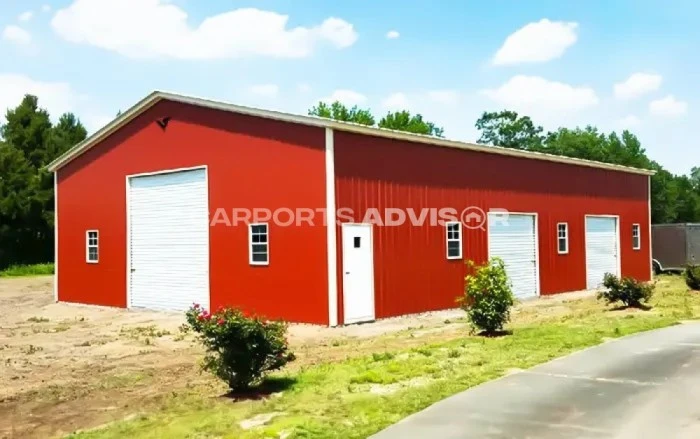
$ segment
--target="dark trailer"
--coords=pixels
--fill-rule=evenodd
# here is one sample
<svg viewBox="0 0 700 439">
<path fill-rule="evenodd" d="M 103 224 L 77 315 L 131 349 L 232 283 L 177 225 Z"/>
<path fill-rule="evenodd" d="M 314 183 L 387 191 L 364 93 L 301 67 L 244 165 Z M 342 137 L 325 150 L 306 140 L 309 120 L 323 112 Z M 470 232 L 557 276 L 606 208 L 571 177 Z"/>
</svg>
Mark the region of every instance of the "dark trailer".
<svg viewBox="0 0 700 439">
<path fill-rule="evenodd" d="M 656 274 L 660 273 L 664 271 L 680 271 L 688 264 L 700 264 L 700 223 L 683 223 L 679 224 L 660 224 L 652 225 L 652 249 L 653 267 Z"/>
</svg>

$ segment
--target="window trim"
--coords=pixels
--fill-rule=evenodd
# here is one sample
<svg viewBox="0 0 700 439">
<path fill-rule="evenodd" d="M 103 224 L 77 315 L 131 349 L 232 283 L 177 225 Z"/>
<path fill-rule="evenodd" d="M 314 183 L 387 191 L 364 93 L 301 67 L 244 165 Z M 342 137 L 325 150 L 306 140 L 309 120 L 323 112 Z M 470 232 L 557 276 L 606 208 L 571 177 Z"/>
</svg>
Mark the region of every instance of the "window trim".
<svg viewBox="0 0 700 439">
<path fill-rule="evenodd" d="M 569 253 L 569 235 L 568 222 L 560 222 L 556 224 L 557 252 L 559 254 L 564 255 Z M 563 225 L 564 227 L 565 235 L 563 238 L 559 236 L 559 228 Z M 559 243 L 563 239 L 565 243 L 565 251 L 561 251 Z"/>
<path fill-rule="evenodd" d="M 86 230 L 85 235 L 85 247 L 86 255 L 85 253 L 86 263 L 95 264 L 99 263 L 99 230 L 95 229 L 89 229 L 91 230 Z M 97 259 L 93 260 L 90 259 L 90 248 L 95 248 L 97 252 Z M 97 243 L 93 245 L 90 242 L 90 234 L 95 232 L 95 238 Z"/>
<path fill-rule="evenodd" d="M 256 266 L 268 266 L 270 259 L 270 234 L 269 223 L 250 223 L 248 229 L 249 264 Z M 253 261 L 253 246 L 254 244 L 258 245 L 263 244 L 266 246 L 266 261 Z M 253 243 L 253 226 L 265 226 L 265 235 L 267 239 L 265 243 Z"/>
<path fill-rule="evenodd" d="M 641 228 L 639 223 L 633 223 L 632 226 L 632 246 L 633 250 L 641 250 Z M 637 237 L 636 235 L 637 241 L 635 246 L 635 244 L 635 230 L 637 233 Z"/>
<path fill-rule="evenodd" d="M 451 260 L 462 259 L 463 255 L 463 240 L 462 242 L 463 233 L 460 221 L 455 221 L 445 222 L 445 235 L 446 255 L 446 259 Z M 450 256 L 449 251 L 449 242 L 459 242 L 459 254 L 455 256 Z M 449 226 L 457 224 L 458 238 L 449 238 Z"/>
</svg>

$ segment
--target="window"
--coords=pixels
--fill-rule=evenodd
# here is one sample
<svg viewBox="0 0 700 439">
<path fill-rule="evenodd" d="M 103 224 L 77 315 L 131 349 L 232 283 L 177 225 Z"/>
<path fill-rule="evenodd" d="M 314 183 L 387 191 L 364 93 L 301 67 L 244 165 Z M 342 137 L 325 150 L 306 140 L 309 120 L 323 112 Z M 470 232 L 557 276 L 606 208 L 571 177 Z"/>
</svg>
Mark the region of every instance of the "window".
<svg viewBox="0 0 700 439">
<path fill-rule="evenodd" d="M 633 224 L 632 227 L 632 235 L 633 249 L 638 251 L 641 247 L 640 232 L 640 228 L 639 224 Z"/>
<path fill-rule="evenodd" d="M 568 223 L 557 223 L 557 236 L 558 250 L 558 254 L 568 254 Z"/>
<path fill-rule="evenodd" d="M 87 230 L 86 233 L 86 262 L 91 263 L 98 263 L 99 259 L 99 245 L 98 230 Z"/>
<path fill-rule="evenodd" d="M 462 243 L 461 222 L 446 222 L 446 239 L 447 255 L 447 259 L 462 259 Z"/>
<path fill-rule="evenodd" d="M 269 252 L 268 229 L 268 224 L 266 223 L 249 224 L 249 261 L 251 265 L 269 265 Z"/>
</svg>

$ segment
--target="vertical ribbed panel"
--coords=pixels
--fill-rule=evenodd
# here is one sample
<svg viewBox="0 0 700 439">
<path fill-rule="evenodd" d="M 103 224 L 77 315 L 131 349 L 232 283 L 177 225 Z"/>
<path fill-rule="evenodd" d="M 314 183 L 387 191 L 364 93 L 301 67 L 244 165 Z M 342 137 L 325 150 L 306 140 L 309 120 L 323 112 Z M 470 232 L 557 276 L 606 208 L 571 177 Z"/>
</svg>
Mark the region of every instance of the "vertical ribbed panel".
<svg viewBox="0 0 700 439">
<path fill-rule="evenodd" d="M 641 224 L 642 250 L 632 250 L 631 232 L 620 235 L 621 272 L 625 275 L 648 281 L 650 262 L 649 235 L 648 180 L 645 176 L 551 162 L 446 148 L 340 132 L 335 132 L 336 203 L 339 209 L 352 209 L 352 221 L 361 222 L 368 208 L 429 209 L 452 208 L 459 212 L 472 205 L 487 212 L 491 209 L 506 209 L 512 212 L 537 213 L 537 244 L 539 264 L 539 293 L 544 294 L 586 289 L 585 215 L 619 215 L 621 230 L 630 230 L 633 223 Z M 466 269 L 463 261 L 446 259 L 445 226 L 413 225 L 374 227 L 375 294 L 377 318 L 456 307 L 455 299 L 463 292 Z M 485 224 L 483 228 L 463 229 L 463 257 L 482 264 L 488 257 L 487 228 Z M 569 254 L 557 254 L 557 225 L 560 221 L 569 225 Z M 517 281 L 519 291 L 532 291 L 532 274 Z M 338 252 L 339 306 L 342 310 L 342 255 Z M 529 257 L 532 251 L 532 241 L 510 243 L 511 251 L 521 245 Z"/>
</svg>

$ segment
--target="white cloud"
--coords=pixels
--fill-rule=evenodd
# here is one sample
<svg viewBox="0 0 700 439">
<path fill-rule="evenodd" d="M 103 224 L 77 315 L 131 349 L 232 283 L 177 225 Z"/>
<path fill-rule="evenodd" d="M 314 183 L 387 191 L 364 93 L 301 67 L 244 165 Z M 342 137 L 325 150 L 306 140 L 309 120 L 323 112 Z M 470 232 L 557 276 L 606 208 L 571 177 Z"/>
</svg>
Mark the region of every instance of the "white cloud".
<svg viewBox="0 0 700 439">
<path fill-rule="evenodd" d="M 400 33 L 399 32 L 395 30 L 391 30 L 386 34 L 386 38 L 389 39 L 396 39 L 400 37 Z"/>
<path fill-rule="evenodd" d="M 662 76 L 657 74 L 641 73 L 634 73 L 624 81 L 614 85 L 614 94 L 616 98 L 623 99 L 630 99 L 635 98 L 656 90 L 660 87 L 663 80 Z"/>
<path fill-rule="evenodd" d="M 687 112 L 688 106 L 687 102 L 677 100 L 672 94 L 665 97 L 651 102 L 650 101 L 649 108 L 650 113 L 654 115 L 666 117 L 678 117 L 683 115 Z"/>
<path fill-rule="evenodd" d="M 81 118 L 81 121 L 84 125 L 89 133 L 93 133 L 102 128 L 112 121 L 116 116 L 109 116 L 102 114 L 96 114 L 89 112 L 85 118 Z"/>
<path fill-rule="evenodd" d="M 597 105 L 600 100 L 593 89 L 585 86 L 573 86 L 565 83 L 550 81 L 544 78 L 535 76 L 516 75 L 496 89 L 483 90 L 481 93 L 498 103 L 512 109 L 533 112 L 556 112 L 577 111 Z"/>
<path fill-rule="evenodd" d="M 624 129 L 628 129 L 633 128 L 640 126 L 641 122 L 639 118 L 636 116 L 632 115 L 628 115 L 618 121 L 617 125 Z"/>
<path fill-rule="evenodd" d="M 28 22 L 32 18 L 34 14 L 33 11 L 25 11 L 18 16 L 18 20 L 21 22 Z"/>
<path fill-rule="evenodd" d="M 307 83 L 299 83 L 297 86 L 297 90 L 302 93 L 307 93 L 311 91 L 312 89 L 312 87 Z"/>
<path fill-rule="evenodd" d="M 262 56 L 282 58 L 299 58 L 311 55 L 319 46 L 326 45 L 340 49 L 353 45 L 358 37 L 353 25 L 341 19 L 331 17 L 312 27 L 288 27 L 289 16 L 253 8 L 236 9 L 205 18 L 197 27 L 191 24 L 185 11 L 168 0 L 75 0 L 71 5 L 56 12 L 51 24 L 55 32 L 64 39 L 74 43 L 86 44 L 117 52 L 124 56 L 135 58 L 219 59 L 252 56 Z"/>
<path fill-rule="evenodd" d="M 538 22 L 532 22 L 519 29 L 507 37 L 505 41 L 493 58 L 493 65 L 507 65 L 525 63 L 544 62 L 561 57 L 567 49 L 577 41 L 577 32 L 578 23 L 573 22 L 551 21 L 547 19 L 543 19 Z"/>
<path fill-rule="evenodd" d="M 47 13 L 51 11 L 51 6 L 48 4 L 44 4 L 43 6 L 42 4 L 41 10 L 42 12 Z"/>
<path fill-rule="evenodd" d="M 328 103 L 339 101 L 346 105 L 357 105 L 363 103 L 367 101 L 367 97 L 364 95 L 354 91 L 345 89 L 337 89 L 329 96 L 321 99 L 321 101 Z"/>
<path fill-rule="evenodd" d="M 401 92 L 397 92 L 390 95 L 381 101 L 381 105 L 386 109 L 394 111 L 401 110 L 407 110 L 410 106 L 410 102 L 406 94 Z"/>
<path fill-rule="evenodd" d="M 259 85 L 254 85 L 249 88 L 250 92 L 257 95 L 265 97 L 274 97 L 278 95 L 279 89 L 278 85 L 274 84 L 261 84 Z"/>
<path fill-rule="evenodd" d="M 2 39 L 13 43 L 23 45 L 27 45 L 31 43 L 32 39 L 30 33 L 18 26 L 14 25 L 9 25 L 4 28 L 2 35 Z"/>
<path fill-rule="evenodd" d="M 32 94 L 37 96 L 41 107 L 47 109 L 53 118 L 58 118 L 62 113 L 74 111 L 76 106 L 81 98 L 71 87 L 68 83 L 60 82 L 47 82 L 37 81 L 27 76 L 15 74 L 0 74 L 0 114 L 4 115 L 7 108 L 11 108 L 17 106 L 21 101 L 25 94 Z"/>
<path fill-rule="evenodd" d="M 460 95 L 458 91 L 454 90 L 434 90 L 427 93 L 429 99 L 438 103 L 445 104 L 453 104 L 459 102 Z"/>
</svg>

